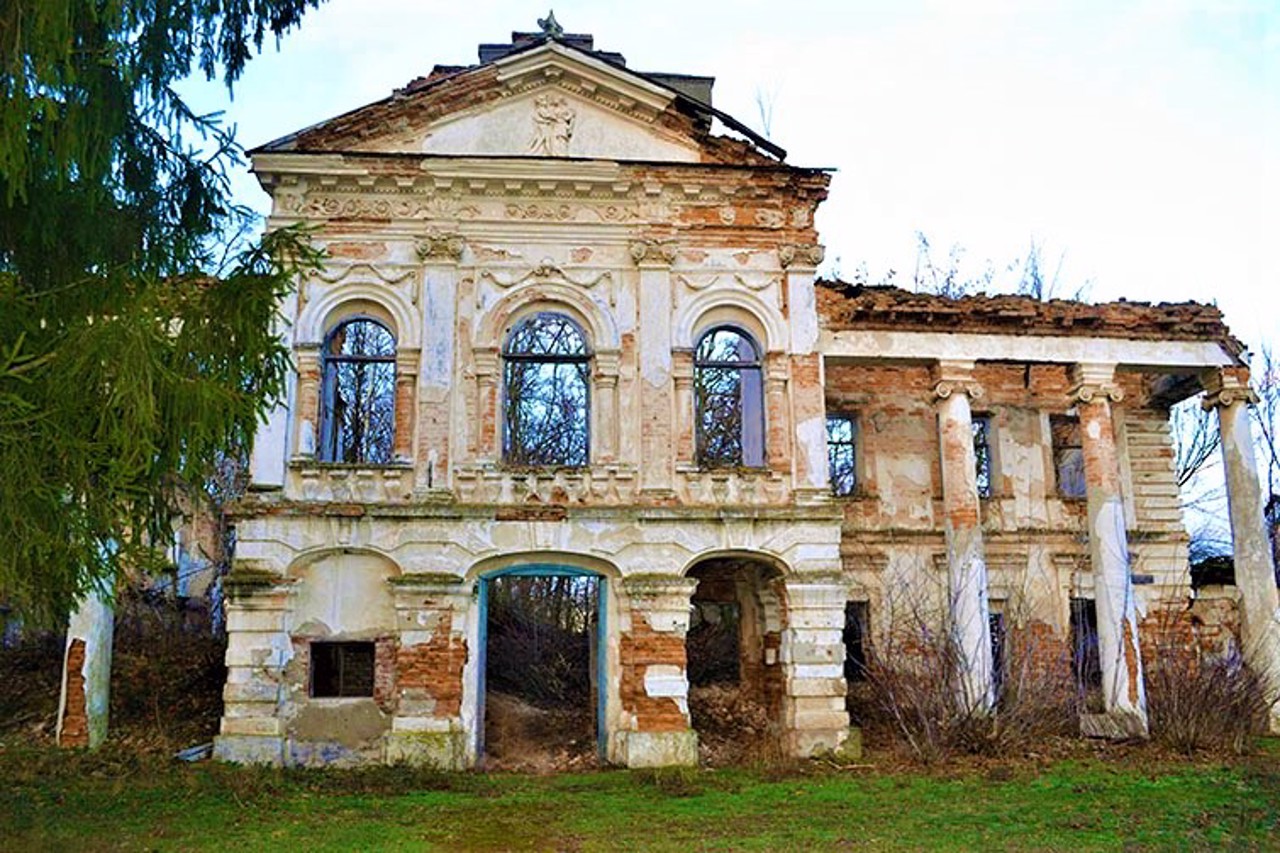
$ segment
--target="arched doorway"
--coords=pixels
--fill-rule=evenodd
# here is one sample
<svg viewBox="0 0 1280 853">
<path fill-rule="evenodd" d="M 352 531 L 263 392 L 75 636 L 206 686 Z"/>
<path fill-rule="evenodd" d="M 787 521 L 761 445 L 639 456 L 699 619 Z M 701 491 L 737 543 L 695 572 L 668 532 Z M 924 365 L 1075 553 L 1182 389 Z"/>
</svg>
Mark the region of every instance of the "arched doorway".
<svg viewBox="0 0 1280 853">
<path fill-rule="evenodd" d="M 475 754 L 482 759 L 487 757 L 493 766 L 515 769 L 561 769 L 603 757 L 605 743 L 607 619 L 605 575 L 595 571 L 558 563 L 528 563 L 483 573 L 478 580 L 478 705 Z"/>
<path fill-rule="evenodd" d="M 770 562 L 756 557 L 726 556 L 702 559 L 686 573 L 699 582 L 691 598 L 692 613 L 686 646 L 690 694 L 689 702 L 693 727 L 698 733 L 702 759 L 711 764 L 730 764 L 767 757 L 781 749 L 783 705 L 785 690 L 781 653 L 782 635 L 786 623 L 785 593 L 781 570 Z"/>
</svg>

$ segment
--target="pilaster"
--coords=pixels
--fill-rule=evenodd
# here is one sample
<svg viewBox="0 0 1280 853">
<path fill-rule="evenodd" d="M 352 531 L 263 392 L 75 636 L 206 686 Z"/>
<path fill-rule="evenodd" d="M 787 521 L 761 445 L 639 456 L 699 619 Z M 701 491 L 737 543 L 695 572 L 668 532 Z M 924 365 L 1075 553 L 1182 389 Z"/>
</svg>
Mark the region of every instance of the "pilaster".
<svg viewBox="0 0 1280 853">
<path fill-rule="evenodd" d="M 690 622 L 690 599 L 697 585 L 697 580 L 683 577 L 646 576 L 629 578 L 622 584 L 629 607 L 629 625 L 623 625 L 619 638 L 620 684 L 622 720 L 617 744 L 610 757 L 629 767 L 649 767 L 697 764 L 697 737 L 690 724 L 685 641 Z"/>
<path fill-rule="evenodd" d="M 670 269 L 676 255 L 676 243 L 668 241 L 644 240 L 631 244 L 630 253 L 639 270 L 640 358 L 641 452 L 641 490 L 654 497 L 668 497 L 674 492 L 672 356 L 671 283 Z"/>
<path fill-rule="evenodd" d="M 846 685 L 843 668 L 844 658 L 843 634 L 845 618 L 846 584 L 839 581 L 837 572 L 828 576 L 790 576 L 785 581 L 787 622 L 780 651 L 785 687 L 783 718 L 787 748 L 791 755 L 806 757 L 839 748 L 849 735 L 849 718 L 846 708 Z"/>
</svg>

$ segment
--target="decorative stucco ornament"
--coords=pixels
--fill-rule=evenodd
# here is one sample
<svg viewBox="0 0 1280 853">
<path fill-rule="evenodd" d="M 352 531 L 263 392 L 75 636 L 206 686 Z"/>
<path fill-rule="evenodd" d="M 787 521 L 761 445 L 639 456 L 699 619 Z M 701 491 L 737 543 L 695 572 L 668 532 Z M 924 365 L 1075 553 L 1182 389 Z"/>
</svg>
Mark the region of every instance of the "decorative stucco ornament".
<svg viewBox="0 0 1280 853">
<path fill-rule="evenodd" d="M 548 17 L 537 19 L 537 23 L 544 35 L 553 38 L 563 37 L 564 31 L 562 27 L 555 18 L 553 10 L 549 10 Z"/>
<path fill-rule="evenodd" d="M 531 153 L 540 155 L 561 157 L 569 155 L 569 144 L 573 134 L 576 113 L 563 96 L 543 93 L 534 100 L 533 123 L 533 134 L 530 144 Z"/>
</svg>

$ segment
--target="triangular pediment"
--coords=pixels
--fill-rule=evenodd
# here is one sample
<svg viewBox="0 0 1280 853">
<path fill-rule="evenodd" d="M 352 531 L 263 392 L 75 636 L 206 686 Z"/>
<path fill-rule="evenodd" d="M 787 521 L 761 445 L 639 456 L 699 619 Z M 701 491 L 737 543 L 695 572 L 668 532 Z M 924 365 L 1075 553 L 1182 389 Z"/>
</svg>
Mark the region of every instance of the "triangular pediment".
<svg viewBox="0 0 1280 853">
<path fill-rule="evenodd" d="M 264 151 L 351 152 L 469 156 L 529 156 L 671 162 L 696 162 L 722 159 L 723 147 L 708 143 L 712 109 L 652 79 L 552 39 L 482 65 L 417 81 L 388 98 L 263 146 Z"/>
</svg>

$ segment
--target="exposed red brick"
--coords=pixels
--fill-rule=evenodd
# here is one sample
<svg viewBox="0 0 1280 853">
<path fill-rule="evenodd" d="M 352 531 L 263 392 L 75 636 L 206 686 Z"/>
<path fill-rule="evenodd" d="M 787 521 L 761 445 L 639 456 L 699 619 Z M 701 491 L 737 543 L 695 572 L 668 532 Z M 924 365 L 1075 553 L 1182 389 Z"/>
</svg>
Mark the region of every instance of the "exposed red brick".
<svg viewBox="0 0 1280 853">
<path fill-rule="evenodd" d="M 67 652 L 65 668 L 66 672 L 66 700 L 58 743 L 64 747 L 83 747 L 88 745 L 89 738 L 85 689 L 85 681 L 83 675 L 86 651 L 85 641 L 77 638 L 72 640 Z"/>
<path fill-rule="evenodd" d="M 463 670 L 468 658 L 468 650 L 465 638 L 455 637 L 452 631 L 452 613 L 444 610 L 430 641 L 421 644 L 399 647 L 396 654 L 396 671 L 398 688 L 403 692 L 420 690 L 436 701 L 434 715 L 438 718 L 456 717 L 460 712 L 463 689 Z"/>
<path fill-rule="evenodd" d="M 683 731 L 690 727 L 687 715 L 672 697 L 649 697 L 645 689 L 645 675 L 649 665 L 671 665 L 684 669 L 686 665 L 686 650 L 684 638 L 677 634 L 656 632 L 646 622 L 642 613 L 632 611 L 632 629 L 621 633 L 619 639 L 620 677 L 620 697 L 623 709 L 635 717 L 636 730 L 644 732 L 660 732 Z"/>
</svg>

